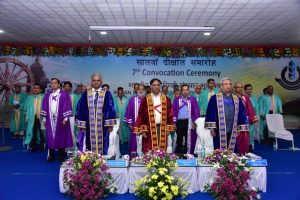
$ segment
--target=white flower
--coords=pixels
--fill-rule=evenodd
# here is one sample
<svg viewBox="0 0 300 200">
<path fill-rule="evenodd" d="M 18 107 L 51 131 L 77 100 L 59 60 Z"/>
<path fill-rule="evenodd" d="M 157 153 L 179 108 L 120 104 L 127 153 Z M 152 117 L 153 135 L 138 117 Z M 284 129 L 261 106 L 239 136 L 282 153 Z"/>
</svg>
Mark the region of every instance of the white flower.
<svg viewBox="0 0 300 200">
<path fill-rule="evenodd" d="M 261 194 L 257 194 L 256 198 L 259 199 L 261 199 Z"/>
<path fill-rule="evenodd" d="M 113 193 L 115 189 L 116 188 L 112 187 L 110 189 L 110 193 Z"/>
<path fill-rule="evenodd" d="M 245 166 L 245 164 L 240 161 L 239 160 L 239 164 L 238 162 L 239 166 Z"/>
<path fill-rule="evenodd" d="M 220 167 L 219 163 L 215 163 L 213 166 L 213 168 L 220 168 Z"/>
<path fill-rule="evenodd" d="M 247 166 L 244 170 L 247 172 L 250 172 L 250 170 Z"/>
</svg>

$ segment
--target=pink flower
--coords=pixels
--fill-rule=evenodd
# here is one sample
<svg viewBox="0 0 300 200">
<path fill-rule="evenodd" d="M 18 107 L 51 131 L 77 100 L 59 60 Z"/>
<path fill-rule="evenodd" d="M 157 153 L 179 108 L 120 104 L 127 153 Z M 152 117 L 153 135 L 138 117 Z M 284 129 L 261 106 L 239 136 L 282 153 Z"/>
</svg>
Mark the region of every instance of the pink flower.
<svg viewBox="0 0 300 200">
<path fill-rule="evenodd" d="M 240 174 L 240 175 L 244 181 L 248 181 L 246 180 L 250 179 L 250 176 L 248 172 L 244 171 L 243 170 Z"/>
<path fill-rule="evenodd" d="M 227 164 L 228 169 L 232 171 L 236 170 L 235 169 L 235 166 L 233 164 L 229 163 L 230 164 Z"/>
</svg>

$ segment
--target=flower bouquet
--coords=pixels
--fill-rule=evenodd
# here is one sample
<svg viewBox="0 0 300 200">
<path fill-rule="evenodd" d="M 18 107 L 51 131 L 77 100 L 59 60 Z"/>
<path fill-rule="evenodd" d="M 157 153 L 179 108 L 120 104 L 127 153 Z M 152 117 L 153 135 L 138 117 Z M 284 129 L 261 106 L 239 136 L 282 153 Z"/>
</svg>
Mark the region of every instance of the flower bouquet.
<svg viewBox="0 0 300 200">
<path fill-rule="evenodd" d="M 163 151 L 158 150 L 151 152 L 144 156 L 151 159 L 145 162 L 147 165 L 147 169 L 149 174 L 139 180 L 135 182 L 135 186 L 134 191 L 136 195 L 143 199 L 166 200 L 171 200 L 176 196 L 180 196 L 183 198 L 189 194 L 186 189 L 187 185 L 183 183 L 183 179 L 181 178 L 172 176 L 171 174 L 177 167 L 176 160 L 176 156 L 173 154 L 167 154 Z"/>
<path fill-rule="evenodd" d="M 68 159 L 64 164 L 71 167 L 64 170 L 64 175 L 63 180 L 67 190 L 66 194 L 72 196 L 76 199 L 97 199 L 102 198 L 107 196 L 109 192 L 113 194 L 116 190 L 113 179 L 110 173 L 107 172 L 108 168 L 104 159 L 98 154 L 91 152 L 81 152 Z"/>
<path fill-rule="evenodd" d="M 219 149 L 214 151 L 212 155 L 204 159 L 207 164 L 211 164 L 216 171 L 216 176 L 211 184 L 207 184 L 204 190 L 211 194 L 218 200 L 245 200 L 260 199 L 260 195 L 257 192 L 255 188 L 250 188 L 248 181 L 250 180 L 250 175 L 253 170 L 251 167 L 246 164 L 246 160 L 240 158 L 235 154 L 229 151 Z"/>
</svg>

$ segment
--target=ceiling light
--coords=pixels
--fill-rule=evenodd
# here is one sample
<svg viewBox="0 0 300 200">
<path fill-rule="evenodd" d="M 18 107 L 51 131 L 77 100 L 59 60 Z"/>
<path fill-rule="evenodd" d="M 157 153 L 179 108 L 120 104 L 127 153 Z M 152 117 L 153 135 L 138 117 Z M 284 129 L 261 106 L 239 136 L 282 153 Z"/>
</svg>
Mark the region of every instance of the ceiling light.
<svg viewBox="0 0 300 200">
<path fill-rule="evenodd" d="M 93 31 L 164 31 L 191 32 L 202 32 L 213 31 L 214 29 L 215 28 L 210 26 L 196 27 L 180 27 L 156 26 L 90 26 L 90 30 Z"/>
<path fill-rule="evenodd" d="M 101 31 L 100 34 L 103 35 L 107 35 L 107 32 L 105 31 Z"/>
<path fill-rule="evenodd" d="M 210 36 L 211 34 L 211 32 L 205 32 L 204 35 L 206 36 Z"/>
<path fill-rule="evenodd" d="M 0 33 L 4 33 L 4 31 L 0 29 Z"/>
</svg>

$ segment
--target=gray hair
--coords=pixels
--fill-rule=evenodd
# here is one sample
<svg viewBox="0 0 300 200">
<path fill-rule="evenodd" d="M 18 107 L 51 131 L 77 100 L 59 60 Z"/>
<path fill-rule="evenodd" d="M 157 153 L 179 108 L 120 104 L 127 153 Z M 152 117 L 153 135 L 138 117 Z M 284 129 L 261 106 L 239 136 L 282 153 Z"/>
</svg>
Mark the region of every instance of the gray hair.
<svg viewBox="0 0 300 200">
<path fill-rule="evenodd" d="M 220 82 L 220 85 L 222 85 L 222 83 L 226 80 L 230 80 L 232 83 L 232 80 L 231 79 L 227 77 L 223 77 Z"/>
<path fill-rule="evenodd" d="M 238 84 L 242 85 L 242 86 L 244 85 L 240 82 L 235 82 L 234 85 L 234 87 L 237 87 Z"/>
<path fill-rule="evenodd" d="M 93 73 L 91 76 L 91 80 L 94 79 L 92 78 L 96 76 L 100 77 L 101 81 L 102 79 L 102 78 L 101 74 L 97 73 Z"/>
</svg>

